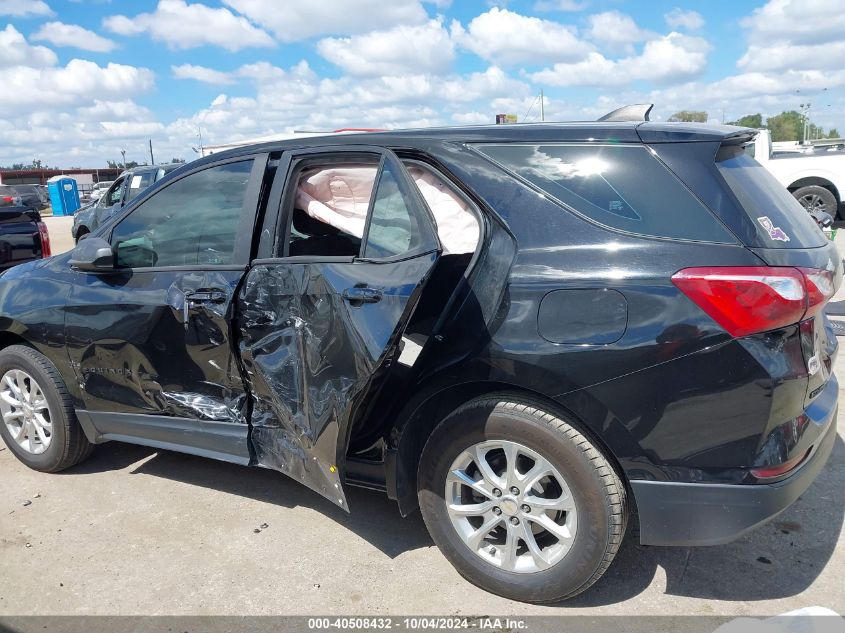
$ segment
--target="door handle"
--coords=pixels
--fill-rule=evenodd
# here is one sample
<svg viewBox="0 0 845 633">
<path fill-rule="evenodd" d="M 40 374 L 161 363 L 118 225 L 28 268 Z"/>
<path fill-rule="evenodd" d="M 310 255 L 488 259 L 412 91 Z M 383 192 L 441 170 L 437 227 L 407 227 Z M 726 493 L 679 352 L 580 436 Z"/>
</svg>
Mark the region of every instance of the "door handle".
<svg viewBox="0 0 845 633">
<path fill-rule="evenodd" d="M 355 286 L 355 287 L 345 289 L 342 294 L 343 298 L 353 306 L 359 306 L 365 303 L 378 303 L 383 297 L 382 291 L 369 287 Z"/>
<path fill-rule="evenodd" d="M 205 291 L 189 292 L 185 294 L 186 302 L 197 303 L 223 303 L 226 299 L 226 295 L 224 292 L 217 290 L 212 290 L 210 291 Z"/>
<path fill-rule="evenodd" d="M 191 308 L 203 303 L 211 303 L 215 304 L 224 303 L 228 297 L 223 291 L 217 290 L 209 290 L 207 291 L 202 291 L 186 292 L 183 307 L 183 322 L 185 330 L 188 331 L 190 314 Z"/>
</svg>

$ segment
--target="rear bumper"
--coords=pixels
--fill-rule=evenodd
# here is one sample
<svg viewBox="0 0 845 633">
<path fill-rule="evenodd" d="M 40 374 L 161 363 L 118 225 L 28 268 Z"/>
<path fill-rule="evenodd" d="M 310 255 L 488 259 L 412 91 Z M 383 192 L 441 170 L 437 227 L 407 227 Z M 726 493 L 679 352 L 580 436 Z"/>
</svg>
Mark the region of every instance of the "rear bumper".
<svg viewBox="0 0 845 633">
<path fill-rule="evenodd" d="M 794 474 L 777 483 L 744 485 L 640 481 L 630 481 L 637 506 L 640 524 L 640 542 L 645 545 L 688 546 L 716 545 L 730 542 L 781 513 L 797 500 L 817 477 L 831 453 L 837 436 L 836 423 L 837 408 L 834 404 L 827 416 L 825 430 L 811 455 Z"/>
</svg>

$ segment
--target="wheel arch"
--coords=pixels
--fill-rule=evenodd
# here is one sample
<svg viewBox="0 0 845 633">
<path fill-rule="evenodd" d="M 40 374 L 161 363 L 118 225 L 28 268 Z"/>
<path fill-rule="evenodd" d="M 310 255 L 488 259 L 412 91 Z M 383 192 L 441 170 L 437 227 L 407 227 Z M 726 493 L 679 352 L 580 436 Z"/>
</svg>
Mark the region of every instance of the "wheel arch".
<svg viewBox="0 0 845 633">
<path fill-rule="evenodd" d="M 791 193 L 805 186 L 820 186 L 831 191 L 836 198 L 838 203 L 842 201 L 839 190 L 835 184 L 830 180 L 826 178 L 818 176 L 808 176 L 797 180 L 787 187 L 787 188 Z"/>
<path fill-rule="evenodd" d="M 30 342 L 20 335 L 10 331 L 0 331 L 0 351 L 12 345 L 24 345 L 28 347 L 33 347 Z"/>
<path fill-rule="evenodd" d="M 629 483 L 618 458 L 610 447 L 587 423 L 574 413 L 551 398 L 520 385 L 491 381 L 475 381 L 462 383 L 421 391 L 401 410 L 390 433 L 386 473 L 388 484 L 388 495 L 397 501 L 402 516 L 407 516 L 418 508 L 416 489 L 417 470 L 422 451 L 428 438 L 439 423 L 463 404 L 478 397 L 495 394 L 529 401 L 552 413 L 557 413 L 573 424 L 604 453 L 628 492 L 628 497 L 633 500 Z"/>
</svg>

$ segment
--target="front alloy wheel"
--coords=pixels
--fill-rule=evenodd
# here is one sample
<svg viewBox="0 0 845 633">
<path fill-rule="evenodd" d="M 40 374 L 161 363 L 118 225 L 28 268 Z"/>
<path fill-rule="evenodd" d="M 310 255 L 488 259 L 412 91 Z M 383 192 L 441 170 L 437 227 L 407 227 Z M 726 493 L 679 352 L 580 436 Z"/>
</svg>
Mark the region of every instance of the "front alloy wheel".
<svg viewBox="0 0 845 633">
<path fill-rule="evenodd" d="M 21 449 L 34 455 L 42 454 L 50 445 L 53 433 L 51 412 L 46 398 L 41 388 L 32 376 L 20 369 L 11 369 L 5 373 L 0 381 L 0 411 L 8 433 Z"/>
</svg>

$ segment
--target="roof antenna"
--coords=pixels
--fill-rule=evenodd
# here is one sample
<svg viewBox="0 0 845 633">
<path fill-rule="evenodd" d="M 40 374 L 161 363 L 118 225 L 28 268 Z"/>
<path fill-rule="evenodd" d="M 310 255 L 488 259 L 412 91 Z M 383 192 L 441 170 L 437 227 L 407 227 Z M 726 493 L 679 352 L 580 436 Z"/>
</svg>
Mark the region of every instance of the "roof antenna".
<svg viewBox="0 0 845 633">
<path fill-rule="evenodd" d="M 649 121 L 649 114 L 653 107 L 653 104 L 633 104 L 621 107 L 599 118 L 598 121 L 603 122 L 634 122 Z"/>
</svg>

